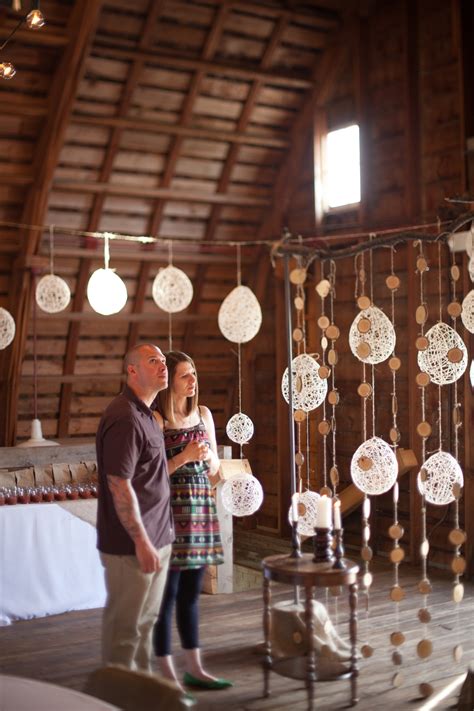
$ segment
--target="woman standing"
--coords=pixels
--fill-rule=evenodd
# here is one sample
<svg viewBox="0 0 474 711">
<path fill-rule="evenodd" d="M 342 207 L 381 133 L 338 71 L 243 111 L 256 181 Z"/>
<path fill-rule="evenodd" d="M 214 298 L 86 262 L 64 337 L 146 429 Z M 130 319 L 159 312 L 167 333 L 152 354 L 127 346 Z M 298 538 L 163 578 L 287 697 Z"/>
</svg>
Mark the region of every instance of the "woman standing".
<svg viewBox="0 0 474 711">
<path fill-rule="evenodd" d="M 176 604 L 177 625 L 185 658 L 184 684 L 198 688 L 221 689 L 232 686 L 232 682 L 212 676 L 203 669 L 200 653 L 198 628 L 199 598 L 206 565 L 224 562 L 217 515 L 209 477 L 216 474 L 219 468 L 214 422 L 209 408 L 198 405 L 198 386 L 196 370 L 193 360 L 187 354 L 177 351 L 166 352 L 169 388 L 160 392 L 155 404 L 155 415 L 164 432 L 171 491 L 171 500 L 176 532 L 169 569 L 167 584 L 154 632 L 154 646 L 162 676 L 177 682 L 171 651 L 172 610 Z"/>
</svg>

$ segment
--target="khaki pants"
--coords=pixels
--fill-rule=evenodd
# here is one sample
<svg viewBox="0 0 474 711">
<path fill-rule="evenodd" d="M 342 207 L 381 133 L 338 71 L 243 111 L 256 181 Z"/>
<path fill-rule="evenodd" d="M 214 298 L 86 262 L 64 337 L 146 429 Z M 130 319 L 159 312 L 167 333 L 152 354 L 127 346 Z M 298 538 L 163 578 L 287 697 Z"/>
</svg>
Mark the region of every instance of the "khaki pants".
<svg viewBox="0 0 474 711">
<path fill-rule="evenodd" d="M 136 557 L 131 555 L 120 556 L 101 553 L 100 557 L 105 570 L 105 579 L 107 591 L 107 599 L 103 614 L 102 645 L 102 656 L 104 665 L 113 664 L 120 664 L 132 670 L 152 671 L 151 661 L 153 656 L 152 639 L 153 627 L 159 612 L 166 581 L 171 549 L 171 544 L 159 549 L 162 566 L 159 572 L 142 574 Z"/>
</svg>

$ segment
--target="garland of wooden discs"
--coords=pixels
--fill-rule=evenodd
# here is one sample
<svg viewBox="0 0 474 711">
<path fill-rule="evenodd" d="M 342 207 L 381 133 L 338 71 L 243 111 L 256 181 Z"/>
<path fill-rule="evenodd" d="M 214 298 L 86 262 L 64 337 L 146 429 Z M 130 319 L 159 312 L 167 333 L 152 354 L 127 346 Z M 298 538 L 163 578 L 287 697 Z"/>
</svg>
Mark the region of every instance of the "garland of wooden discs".
<svg viewBox="0 0 474 711">
<path fill-rule="evenodd" d="M 393 583 L 390 596 L 395 605 L 395 628 L 390 635 L 390 642 L 392 646 L 391 660 L 396 669 L 392 678 L 392 685 L 397 688 L 403 684 L 403 676 L 400 669 L 403 661 L 402 652 L 398 649 L 405 643 L 405 636 L 400 627 L 400 605 L 404 592 L 400 585 L 399 576 L 399 566 L 405 557 L 405 553 L 399 542 L 404 532 L 398 520 L 399 485 L 396 480 L 393 487 L 393 522 L 389 529 L 389 535 L 393 542 L 393 547 L 390 553 L 390 559 L 393 565 Z M 397 420 L 398 409 L 397 402 L 397 373 L 401 365 L 401 360 L 396 356 L 395 347 L 388 362 L 392 377 L 392 425 L 389 436 L 395 456 L 400 438 Z M 391 247 L 391 272 L 385 281 L 391 295 L 391 320 L 395 331 L 395 294 L 400 285 L 400 279 L 394 272 L 394 248 Z"/>
</svg>

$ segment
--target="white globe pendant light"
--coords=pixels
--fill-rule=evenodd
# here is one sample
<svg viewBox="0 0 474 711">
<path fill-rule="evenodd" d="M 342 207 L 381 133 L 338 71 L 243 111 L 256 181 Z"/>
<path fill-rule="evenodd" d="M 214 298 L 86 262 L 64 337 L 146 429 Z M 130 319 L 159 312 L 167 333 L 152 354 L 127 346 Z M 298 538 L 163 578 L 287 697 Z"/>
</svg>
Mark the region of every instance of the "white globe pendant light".
<svg viewBox="0 0 474 711">
<path fill-rule="evenodd" d="M 93 272 L 89 280 L 87 288 L 87 297 L 93 310 L 102 315 L 111 315 L 117 313 L 122 310 L 126 303 L 128 295 L 126 286 L 122 279 L 115 272 L 115 270 L 109 268 L 110 253 L 109 250 L 109 236 L 106 232 L 104 236 L 104 268 L 100 268 Z"/>
</svg>

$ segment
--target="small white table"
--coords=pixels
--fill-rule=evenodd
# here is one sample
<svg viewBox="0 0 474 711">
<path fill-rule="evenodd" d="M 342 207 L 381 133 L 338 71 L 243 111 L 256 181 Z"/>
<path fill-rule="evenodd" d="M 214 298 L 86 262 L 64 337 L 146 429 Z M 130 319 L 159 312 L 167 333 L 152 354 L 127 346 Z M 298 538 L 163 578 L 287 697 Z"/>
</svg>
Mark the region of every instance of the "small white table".
<svg viewBox="0 0 474 711">
<path fill-rule="evenodd" d="M 76 610 L 90 609 L 104 606 L 106 595 L 103 570 L 96 546 L 96 528 L 53 503 L 7 505 L 0 507 L 0 625 L 10 624 L 13 620 L 26 619 Z"/>
<path fill-rule="evenodd" d="M 0 675 L 0 711 L 40 711 L 119 711 L 118 707 L 114 706 L 96 698 L 71 689 L 44 682 L 14 676 Z"/>
</svg>

